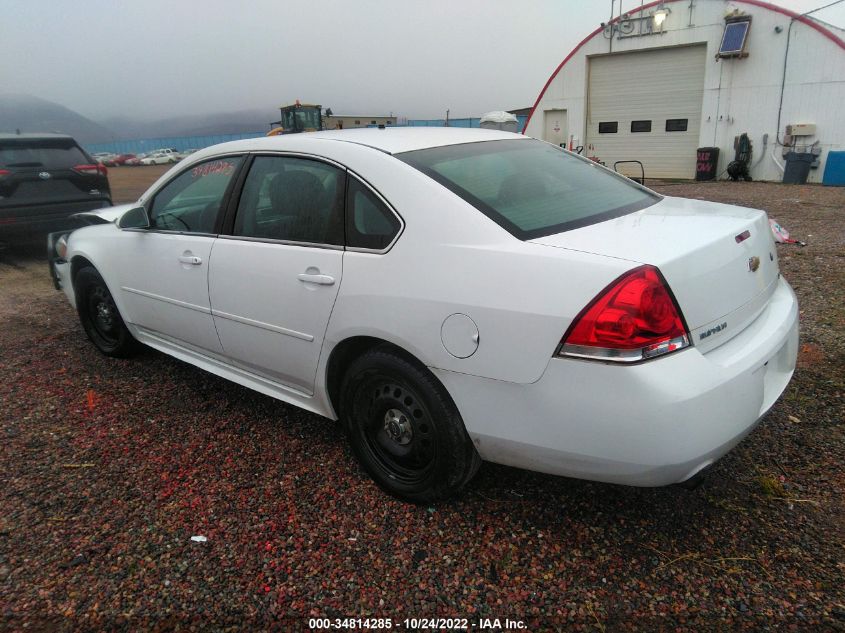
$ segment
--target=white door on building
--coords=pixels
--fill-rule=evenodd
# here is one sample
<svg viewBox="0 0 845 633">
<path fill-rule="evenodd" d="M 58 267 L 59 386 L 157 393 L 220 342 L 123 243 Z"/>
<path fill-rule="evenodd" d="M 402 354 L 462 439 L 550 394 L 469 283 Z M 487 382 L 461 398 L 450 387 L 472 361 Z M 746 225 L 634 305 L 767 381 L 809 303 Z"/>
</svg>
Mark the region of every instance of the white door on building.
<svg viewBox="0 0 845 633">
<path fill-rule="evenodd" d="M 563 109 L 544 110 L 544 133 L 543 140 L 558 145 L 562 145 L 568 148 L 568 140 L 567 111 Z"/>
<path fill-rule="evenodd" d="M 699 142 L 704 85 L 706 46 L 698 45 L 629 52 L 589 58 L 589 81 L 586 143 L 589 152 L 612 168 L 615 161 L 638 160 L 643 162 L 646 178 L 693 178 L 695 174 L 696 152 Z M 631 175 L 640 170 L 620 165 L 619 171 Z"/>
</svg>

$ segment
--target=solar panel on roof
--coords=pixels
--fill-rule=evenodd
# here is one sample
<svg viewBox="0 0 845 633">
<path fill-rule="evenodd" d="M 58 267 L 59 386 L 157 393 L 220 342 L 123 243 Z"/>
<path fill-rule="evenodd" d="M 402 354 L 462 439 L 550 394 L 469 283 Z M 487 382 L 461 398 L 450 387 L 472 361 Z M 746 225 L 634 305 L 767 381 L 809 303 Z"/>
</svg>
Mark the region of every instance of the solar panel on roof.
<svg viewBox="0 0 845 633">
<path fill-rule="evenodd" d="M 719 55 L 727 56 L 740 54 L 743 50 L 744 44 L 748 31 L 750 25 L 750 21 L 741 21 L 726 24 L 719 52 Z"/>
</svg>

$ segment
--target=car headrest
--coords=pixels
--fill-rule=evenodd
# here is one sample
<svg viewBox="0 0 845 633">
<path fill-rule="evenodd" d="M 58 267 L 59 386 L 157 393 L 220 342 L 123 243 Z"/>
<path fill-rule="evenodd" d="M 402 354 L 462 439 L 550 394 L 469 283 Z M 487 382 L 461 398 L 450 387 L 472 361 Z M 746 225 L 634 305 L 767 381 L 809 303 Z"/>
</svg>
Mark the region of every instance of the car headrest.
<svg viewBox="0 0 845 633">
<path fill-rule="evenodd" d="M 283 215 L 294 215 L 298 216 L 304 213 L 311 213 L 318 209 L 322 200 L 325 191 L 318 177 L 306 171 L 300 170 L 279 172 L 271 182 L 269 192 L 271 203 L 275 211 Z"/>
</svg>

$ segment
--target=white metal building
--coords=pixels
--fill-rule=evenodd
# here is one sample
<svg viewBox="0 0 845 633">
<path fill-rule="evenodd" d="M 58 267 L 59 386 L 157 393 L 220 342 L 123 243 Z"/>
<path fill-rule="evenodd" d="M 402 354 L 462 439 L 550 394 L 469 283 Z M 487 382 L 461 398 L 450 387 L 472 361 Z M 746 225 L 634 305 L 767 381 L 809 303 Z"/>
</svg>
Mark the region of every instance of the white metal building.
<svg viewBox="0 0 845 633">
<path fill-rule="evenodd" d="M 820 183 L 828 151 L 845 149 L 845 31 L 827 24 L 759 0 L 668 0 L 635 6 L 589 35 L 558 66 L 536 100 L 524 133 L 570 147 L 584 146 L 583 154 L 597 157 L 611 168 L 617 160 L 640 160 L 648 178 L 694 178 L 699 147 L 720 147 L 717 176 L 735 156 L 735 139 L 744 132 L 752 142 L 751 174 L 755 180 L 780 180 L 783 172 L 785 144 L 820 154 L 816 166 L 810 173 L 809 181 Z"/>
<path fill-rule="evenodd" d="M 371 115 L 354 115 L 333 114 L 324 116 L 324 129 L 346 129 L 366 127 L 372 125 L 384 125 L 389 126 L 396 125 L 397 121 L 397 116 Z"/>
</svg>

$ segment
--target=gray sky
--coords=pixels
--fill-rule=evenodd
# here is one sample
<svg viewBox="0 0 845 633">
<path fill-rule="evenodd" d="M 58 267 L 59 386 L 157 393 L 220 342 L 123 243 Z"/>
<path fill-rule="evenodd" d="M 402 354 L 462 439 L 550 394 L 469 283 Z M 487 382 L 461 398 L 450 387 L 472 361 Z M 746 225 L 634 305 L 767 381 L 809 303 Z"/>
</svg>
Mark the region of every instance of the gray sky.
<svg viewBox="0 0 845 633">
<path fill-rule="evenodd" d="M 549 74 L 577 42 L 610 16 L 609 0 L 419 0 L 291 1 L 275 0 L 0 0 L 0 91 L 29 94 L 55 101 L 97 120 L 119 115 L 142 119 L 271 107 L 298 99 L 331 107 L 337 113 L 380 114 L 389 112 L 414 118 L 440 118 L 449 107 L 453 116 L 477 116 L 485 111 L 530 106 Z M 802 13 L 828 3 L 824 0 L 781 0 L 782 5 Z M 839 26 L 845 25 L 845 2 L 816 15 Z M 640 5 L 638 0 L 622 0 L 624 10 Z"/>
</svg>

